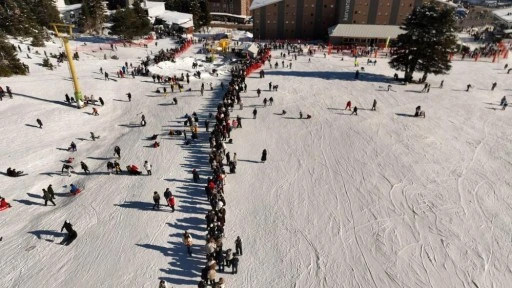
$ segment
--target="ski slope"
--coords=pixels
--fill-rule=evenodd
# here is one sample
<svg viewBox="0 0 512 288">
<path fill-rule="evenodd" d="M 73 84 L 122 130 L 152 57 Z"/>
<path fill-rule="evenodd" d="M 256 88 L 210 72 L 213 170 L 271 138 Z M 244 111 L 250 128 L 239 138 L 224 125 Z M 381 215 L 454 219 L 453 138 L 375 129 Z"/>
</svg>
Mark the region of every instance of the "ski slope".
<svg viewBox="0 0 512 288">
<path fill-rule="evenodd" d="M 423 85 L 396 85 L 390 81 L 394 73 L 380 57 L 376 66 L 366 66 L 366 58 L 359 59 L 365 70 L 356 82 L 352 58 L 318 53 L 313 57 L 299 56 L 292 69 L 281 68 L 280 50 L 272 52 L 272 63 L 279 62 L 279 69 L 265 69 L 264 80 L 255 73 L 247 78 L 248 92 L 242 94 L 245 109 L 231 113 L 243 117 L 243 128 L 232 131 L 233 142 L 227 150 L 238 155 L 237 173 L 227 177 L 226 195 L 227 209 L 225 248 L 233 248 L 236 235 L 245 241 L 237 275 L 217 273 L 228 281 L 226 287 L 506 287 L 512 283 L 511 261 L 512 183 L 508 178 L 512 167 L 512 114 L 498 106 L 501 96 L 511 94 L 510 76 L 503 69 L 504 63 L 454 61 L 450 75 L 429 76 L 430 93 L 419 93 Z M 26 59 L 26 45 L 22 45 L 21 60 L 30 65 L 30 76 L 0 79 L 0 86 L 12 86 L 14 98 L 0 101 L 2 119 L 0 149 L 0 194 L 14 206 L 0 213 L 0 278 L 4 287 L 157 287 L 159 278 L 167 281 L 170 287 L 195 287 L 205 262 L 202 239 L 206 234 L 204 217 L 209 207 L 201 184 L 192 183 L 191 170 L 198 169 L 204 182 L 210 174 L 208 162 L 209 145 L 203 122 L 221 99 L 220 81 L 227 83 L 227 72 L 211 77 L 207 72 L 211 65 L 202 65 L 202 80 L 194 78 L 191 64 L 195 58 L 202 64 L 206 55 L 197 53 L 201 45 L 194 45 L 173 63 L 165 63 L 153 68 L 171 74 L 190 73 L 192 91 L 171 94 L 166 98 L 151 91 L 162 86 L 145 77 L 119 79 L 114 76 L 125 61 L 135 64 L 152 52 L 176 45 L 160 39 L 156 48 L 118 48 L 119 60 L 103 60 L 103 51 L 88 49 L 76 64 L 83 93 L 105 99 L 105 107 L 98 107 L 100 116 L 91 116 L 92 108 L 74 109 L 63 102 L 65 93 L 73 94 L 67 66 L 51 71 L 37 65 L 43 58 L 31 52 L 32 59 Z M 153 165 L 153 176 L 107 175 L 106 162 L 113 159 L 113 147 L 121 146 L 121 168 L 133 163 L 141 168 L 146 159 Z M 201 133 L 199 142 L 185 146 L 183 136 L 166 136 L 169 129 L 183 129 L 184 114 L 199 113 Z M 178 200 L 175 214 L 165 207 L 159 211 L 151 210 L 153 190 L 161 194 L 169 186 Z M 59 231 L 65 219 L 71 221 L 79 236 L 69 247 L 58 245 L 64 234 Z M 57 206 L 43 206 L 42 190 L 53 183 Z M 75 173 L 70 177 L 60 175 L 62 160 L 75 156 Z M 180 236 L 187 229 L 194 239 L 194 256 L 188 257 Z M 21 178 L 8 178 L 4 173 L 9 166 L 29 173 Z M 84 192 L 73 198 L 67 192 L 72 182 L 86 188 Z M 231 58 L 219 57 L 214 66 L 226 72 Z M 159 133 L 160 149 L 151 148 L 147 137 Z M 343 109 L 347 100 L 359 108 L 358 117 Z M 410 117 L 419 104 L 426 113 L 426 119 Z M 78 162 L 87 162 L 92 175 L 83 175 Z M 263 97 L 274 97 L 274 106 L 263 108 Z M 76 153 L 65 151 L 72 140 L 79 146 Z M 260 163 L 261 150 L 268 149 L 268 162 Z M 268 92 L 269 81 L 280 86 L 278 92 Z M 57 53 L 58 44 L 48 43 L 47 52 Z M 298 111 L 312 115 L 312 120 L 298 119 Z M 100 66 L 112 76 L 112 81 L 104 81 Z M 139 127 L 141 112 L 146 116 L 147 127 Z M 207 86 L 203 98 L 198 95 L 202 81 Z M 102 137 L 94 142 L 88 137 L 91 131 Z M 374 98 L 378 101 L 376 113 L 370 110 Z M 43 129 L 36 128 L 36 118 L 43 120 Z M 493 81 L 499 82 L 495 91 L 489 90 Z M 178 97 L 179 105 L 171 105 L 172 97 Z M 264 91 L 259 99 L 255 93 L 258 88 Z M 252 111 L 258 109 L 257 119 L 253 120 Z M 475 88 L 464 92 L 468 82 Z M 391 82 L 394 91 L 384 91 Z M 444 89 L 436 88 L 444 79 Z M 132 102 L 125 96 L 131 91 Z"/>
</svg>

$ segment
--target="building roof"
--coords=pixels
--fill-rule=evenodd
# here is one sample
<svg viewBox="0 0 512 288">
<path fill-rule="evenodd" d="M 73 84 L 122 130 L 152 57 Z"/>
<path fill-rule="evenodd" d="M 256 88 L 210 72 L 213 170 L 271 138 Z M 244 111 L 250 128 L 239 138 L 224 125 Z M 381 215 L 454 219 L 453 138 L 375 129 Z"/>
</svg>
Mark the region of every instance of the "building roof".
<svg viewBox="0 0 512 288">
<path fill-rule="evenodd" d="M 193 24 L 193 18 L 192 14 L 178 12 L 174 11 L 170 11 L 166 10 L 165 12 L 161 14 L 156 16 L 158 18 L 166 22 L 170 25 L 172 24 L 176 24 L 186 28 L 195 26 Z"/>
<path fill-rule="evenodd" d="M 258 9 L 259 8 L 272 4 L 283 1 L 284 0 L 254 0 L 251 5 L 250 8 L 250 10 Z"/>
<path fill-rule="evenodd" d="M 508 7 L 510 8 L 508 8 L 493 10 L 492 13 L 503 21 L 507 23 L 512 24 L 512 8 Z"/>
<path fill-rule="evenodd" d="M 399 34 L 405 33 L 399 26 L 391 25 L 379 25 L 357 24 L 339 24 L 329 28 L 329 36 L 332 37 L 360 38 L 373 38 L 384 39 L 389 37 L 392 39 L 396 38 Z"/>
</svg>

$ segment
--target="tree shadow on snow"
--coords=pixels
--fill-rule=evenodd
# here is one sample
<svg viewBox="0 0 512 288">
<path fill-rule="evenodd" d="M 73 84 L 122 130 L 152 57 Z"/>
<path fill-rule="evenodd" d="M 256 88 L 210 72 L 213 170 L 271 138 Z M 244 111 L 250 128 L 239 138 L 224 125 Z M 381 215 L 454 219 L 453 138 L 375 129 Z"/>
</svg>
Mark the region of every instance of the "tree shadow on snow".
<svg viewBox="0 0 512 288">
<path fill-rule="evenodd" d="M 331 71 L 310 71 L 278 70 L 271 70 L 269 71 L 265 71 L 266 75 L 276 75 L 297 77 L 318 78 L 328 80 L 338 80 L 355 81 L 368 82 L 389 83 L 392 79 L 388 76 L 379 74 L 375 74 L 366 72 L 360 72 L 359 79 L 354 79 L 355 71 L 339 71 L 335 72 Z"/>
</svg>

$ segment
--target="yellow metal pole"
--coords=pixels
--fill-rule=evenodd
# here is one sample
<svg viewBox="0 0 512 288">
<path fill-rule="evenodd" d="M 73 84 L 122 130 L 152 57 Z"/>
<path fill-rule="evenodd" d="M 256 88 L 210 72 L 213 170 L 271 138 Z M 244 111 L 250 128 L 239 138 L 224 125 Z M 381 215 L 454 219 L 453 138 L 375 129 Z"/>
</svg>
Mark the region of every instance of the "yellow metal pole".
<svg viewBox="0 0 512 288">
<path fill-rule="evenodd" d="M 73 58 L 72 51 L 70 47 L 68 37 L 71 37 L 72 33 L 72 29 L 75 25 L 61 24 L 52 24 L 56 33 L 57 37 L 61 39 L 63 43 L 66 54 L 68 61 L 69 68 L 73 82 L 75 99 L 77 103 L 77 106 L 79 109 L 83 107 L 81 105 L 83 102 L 83 97 L 81 92 L 79 83 L 74 63 Z M 69 30 L 67 31 L 69 36 L 63 35 L 59 32 L 58 27 L 67 27 Z"/>
</svg>

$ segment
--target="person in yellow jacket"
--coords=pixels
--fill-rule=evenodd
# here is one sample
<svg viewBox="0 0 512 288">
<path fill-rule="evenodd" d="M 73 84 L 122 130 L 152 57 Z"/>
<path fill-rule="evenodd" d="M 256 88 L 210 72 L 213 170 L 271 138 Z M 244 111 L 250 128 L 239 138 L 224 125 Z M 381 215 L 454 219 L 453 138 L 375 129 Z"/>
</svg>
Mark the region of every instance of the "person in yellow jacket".
<svg viewBox="0 0 512 288">
<path fill-rule="evenodd" d="M 192 252 L 191 247 L 193 243 L 193 240 L 191 236 L 188 232 L 189 231 L 185 231 L 185 233 L 183 235 L 183 242 L 187 248 L 187 254 L 188 252 L 189 256 L 192 256 Z"/>
</svg>

